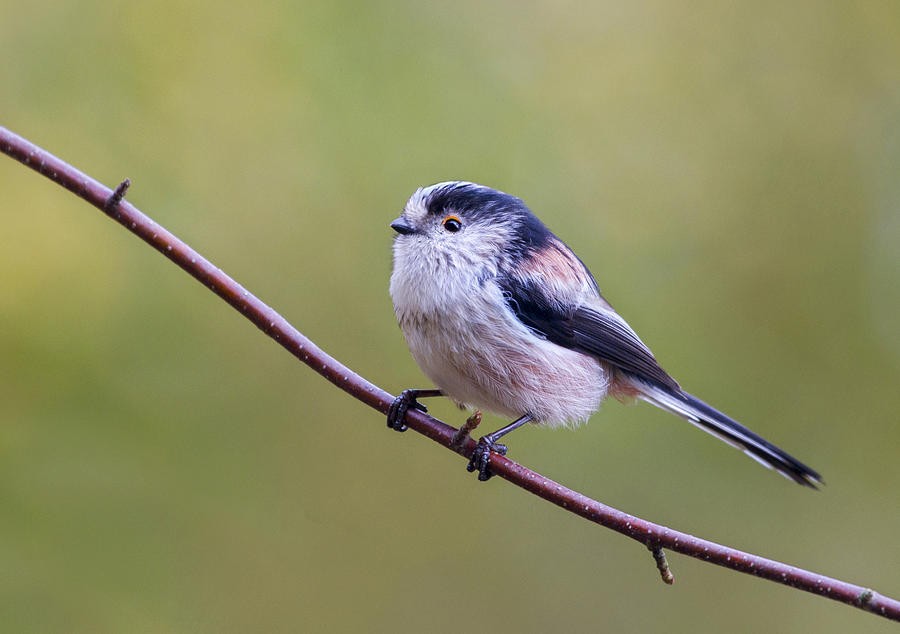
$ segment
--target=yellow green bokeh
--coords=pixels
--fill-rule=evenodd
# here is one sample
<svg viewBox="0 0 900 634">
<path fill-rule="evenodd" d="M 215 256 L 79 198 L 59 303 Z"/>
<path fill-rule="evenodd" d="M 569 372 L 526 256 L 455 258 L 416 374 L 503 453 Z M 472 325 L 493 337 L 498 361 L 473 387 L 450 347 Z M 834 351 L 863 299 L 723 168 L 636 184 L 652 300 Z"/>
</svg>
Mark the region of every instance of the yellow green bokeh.
<svg viewBox="0 0 900 634">
<path fill-rule="evenodd" d="M 821 471 L 828 485 L 819 494 L 794 486 L 675 418 L 646 406 L 608 405 L 576 432 L 528 429 L 511 436 L 509 456 L 606 503 L 661 523 L 899 596 L 900 444 L 900 6 L 895 3 L 551 2 L 16 3 L 0 0 L 0 122 L 111 186 L 130 176 L 129 199 L 278 310 L 327 351 L 387 390 L 428 386 L 405 349 L 387 296 L 392 220 L 415 187 L 447 179 L 475 180 L 521 196 L 593 269 L 605 294 L 683 385 Z M 177 268 L 79 199 L 5 157 L 0 159 L 0 631 L 29 633 L 414 632 L 889 632 L 892 624 L 848 607 L 672 554 L 675 587 L 662 586 L 648 551 L 496 480 L 482 485 L 464 471 L 464 460 L 415 435 L 388 432 L 382 418 L 306 369 Z M 431 412 L 458 425 L 464 414 L 435 401 Z"/>
</svg>

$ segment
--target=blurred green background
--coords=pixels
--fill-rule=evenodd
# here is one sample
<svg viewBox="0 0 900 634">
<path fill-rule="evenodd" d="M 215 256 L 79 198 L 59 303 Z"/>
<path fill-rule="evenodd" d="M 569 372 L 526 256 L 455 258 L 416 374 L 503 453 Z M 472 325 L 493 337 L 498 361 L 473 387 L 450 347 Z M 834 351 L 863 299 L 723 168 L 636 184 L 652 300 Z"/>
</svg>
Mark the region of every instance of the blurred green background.
<svg viewBox="0 0 900 634">
<path fill-rule="evenodd" d="M 514 435 L 509 456 L 596 498 L 645 518 L 899 596 L 900 352 L 900 6 L 895 2 L 829 3 L 436 3 L 4 2 L 0 6 L 0 122 L 110 185 L 131 176 L 130 200 L 246 285 L 337 358 L 388 390 L 428 385 L 406 351 L 387 296 L 392 220 L 415 187 L 447 179 L 475 180 L 519 195 L 593 268 L 605 293 L 682 384 L 821 471 L 828 485 L 818 494 L 793 485 L 683 422 L 645 405 L 626 408 L 612 401 L 578 432 L 529 429 Z M 459 458 L 414 434 L 389 434 L 380 415 L 348 397 L 297 362 L 197 283 L 84 202 L 3 156 L 0 179 L 0 623 L 7 632 L 503 632 L 889 632 L 892 624 L 839 604 L 672 554 L 676 586 L 662 586 L 649 553 L 631 541 L 582 521 L 497 480 L 479 485 Z M 458 424 L 464 417 L 447 404 L 434 402 L 432 413 Z"/>
</svg>

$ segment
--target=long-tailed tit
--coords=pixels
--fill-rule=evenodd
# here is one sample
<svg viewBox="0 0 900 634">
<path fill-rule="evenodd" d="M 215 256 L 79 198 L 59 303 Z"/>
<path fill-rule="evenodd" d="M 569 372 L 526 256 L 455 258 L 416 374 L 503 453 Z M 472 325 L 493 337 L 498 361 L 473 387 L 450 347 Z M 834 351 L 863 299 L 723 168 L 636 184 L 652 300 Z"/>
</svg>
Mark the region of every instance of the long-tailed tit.
<svg viewBox="0 0 900 634">
<path fill-rule="evenodd" d="M 467 468 L 484 480 L 490 478 L 490 451 L 506 454 L 498 439 L 528 422 L 549 426 L 574 425 L 587 420 L 608 394 L 621 400 L 642 399 L 681 417 L 743 451 L 751 457 L 800 484 L 813 487 L 822 482 L 819 474 L 750 430 L 685 391 L 658 363 L 646 345 L 603 297 L 594 278 L 581 260 L 530 211 L 519 198 L 469 182 L 445 182 L 417 190 L 391 226 L 396 232 L 390 292 L 399 324 L 412 354 L 424 373 L 436 384 L 438 390 L 406 390 L 393 403 L 387 425 L 402 432 L 407 408 L 418 405 L 416 397 L 444 395 L 461 407 L 478 408 L 516 419 L 511 424 L 481 438 Z"/>
</svg>

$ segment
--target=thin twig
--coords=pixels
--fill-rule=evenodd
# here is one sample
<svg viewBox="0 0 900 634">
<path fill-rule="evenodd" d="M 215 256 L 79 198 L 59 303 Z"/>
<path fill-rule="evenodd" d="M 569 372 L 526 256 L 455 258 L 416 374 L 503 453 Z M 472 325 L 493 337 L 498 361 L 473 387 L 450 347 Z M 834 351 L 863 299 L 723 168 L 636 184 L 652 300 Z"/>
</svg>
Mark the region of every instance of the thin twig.
<svg viewBox="0 0 900 634">
<path fill-rule="evenodd" d="M 449 448 L 460 453 L 471 433 L 479 426 L 482 420 L 482 414 L 480 410 L 476 410 L 455 433 L 450 443 Z"/>
<path fill-rule="evenodd" d="M 219 296 L 295 356 L 334 384 L 369 406 L 386 414 L 394 397 L 333 359 L 273 310 L 187 245 L 124 200 L 107 210 L 107 203 L 114 192 L 71 166 L 4 128 L 0 126 L 0 151 L 56 182 L 92 204 L 159 251 Z M 503 456 L 491 454 L 490 471 L 507 481 L 586 519 L 616 531 L 653 549 L 666 549 L 845 603 L 886 618 L 900 621 L 900 601 L 879 594 L 870 589 L 744 552 L 646 521 L 608 506 L 565 487 Z M 457 433 L 456 429 L 419 411 L 410 410 L 405 421 L 410 428 L 449 448 Z M 477 443 L 470 437 L 464 437 L 461 453 L 470 456 Z"/>
<path fill-rule="evenodd" d="M 662 581 L 671 586 L 674 582 L 674 576 L 670 569 L 664 550 L 660 547 L 655 545 L 649 545 L 649 547 L 661 576 Z"/>
<path fill-rule="evenodd" d="M 104 211 L 108 213 L 115 209 L 121 202 L 131 184 L 130 179 L 126 178 L 116 187 L 112 194 L 107 200 L 104 206 Z"/>
</svg>

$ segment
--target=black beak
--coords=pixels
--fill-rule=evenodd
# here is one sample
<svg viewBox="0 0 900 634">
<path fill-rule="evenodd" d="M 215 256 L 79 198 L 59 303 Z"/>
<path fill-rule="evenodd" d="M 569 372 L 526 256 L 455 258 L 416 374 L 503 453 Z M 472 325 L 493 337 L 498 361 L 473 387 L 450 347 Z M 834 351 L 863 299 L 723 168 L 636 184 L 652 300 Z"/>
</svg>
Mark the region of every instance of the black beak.
<svg viewBox="0 0 900 634">
<path fill-rule="evenodd" d="M 407 235 L 415 233 L 415 228 L 408 224 L 406 220 L 401 216 L 393 221 L 390 226 L 394 230 L 399 234 L 403 235 Z"/>
</svg>

